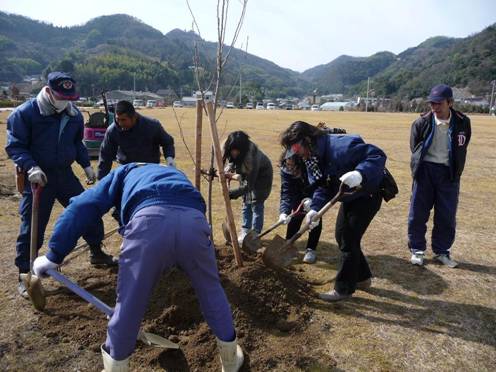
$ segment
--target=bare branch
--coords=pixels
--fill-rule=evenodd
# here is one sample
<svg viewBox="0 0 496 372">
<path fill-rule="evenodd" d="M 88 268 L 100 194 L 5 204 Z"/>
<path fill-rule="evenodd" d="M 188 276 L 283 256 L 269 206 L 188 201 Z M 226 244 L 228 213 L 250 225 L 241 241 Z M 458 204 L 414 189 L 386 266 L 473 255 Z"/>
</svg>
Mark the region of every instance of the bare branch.
<svg viewBox="0 0 496 372">
<path fill-rule="evenodd" d="M 186 142 L 183 131 L 181 123 L 184 115 L 183 113 L 179 119 L 176 111 L 173 106 L 173 111 L 175 118 L 177 124 L 179 129 L 181 138 L 184 145 L 195 167 L 196 165 L 196 163 L 194 158 Z"/>
<path fill-rule="evenodd" d="M 186 0 L 186 3 L 192 17 L 194 26 L 195 26 L 199 36 L 202 38 L 200 30 L 194 14 L 190 5 L 189 0 Z"/>
</svg>

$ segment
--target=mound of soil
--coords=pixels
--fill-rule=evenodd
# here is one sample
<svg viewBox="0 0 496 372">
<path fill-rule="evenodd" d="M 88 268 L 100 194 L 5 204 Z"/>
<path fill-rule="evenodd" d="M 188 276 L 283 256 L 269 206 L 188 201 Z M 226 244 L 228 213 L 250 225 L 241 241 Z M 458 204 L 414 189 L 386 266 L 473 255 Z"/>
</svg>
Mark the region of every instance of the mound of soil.
<svg viewBox="0 0 496 372">
<path fill-rule="evenodd" d="M 222 283 L 230 303 L 240 344 L 245 352 L 244 371 L 261 371 L 279 367 L 308 370 L 316 363 L 321 366 L 332 366 L 336 363 L 327 356 L 313 351 L 318 338 L 305 333 L 311 319 L 312 311 L 310 306 L 314 299 L 314 293 L 308 284 L 295 273 L 287 270 L 275 271 L 263 265 L 259 257 L 245 257 L 244 267 L 237 269 L 230 248 L 220 247 L 217 251 L 219 268 Z M 180 350 L 166 350 L 149 347 L 139 343 L 131 359 L 131 370 L 203 371 L 220 371 L 220 365 L 215 338 L 204 321 L 193 289 L 182 271 L 174 269 L 163 276 L 154 291 L 143 325 L 146 331 L 153 332 L 180 344 Z M 107 321 L 105 316 L 65 289 L 47 298 L 48 302 L 45 314 L 40 314 L 40 329 L 53 343 L 76 342 L 79 350 L 92 350 L 95 354 L 95 360 L 88 370 L 96 369 L 100 366 L 99 347 L 105 338 Z M 90 269 L 73 278 L 81 285 L 107 303 L 115 304 L 115 293 L 116 271 Z M 61 359 L 49 367 L 57 369 L 63 366 L 65 360 Z"/>
</svg>

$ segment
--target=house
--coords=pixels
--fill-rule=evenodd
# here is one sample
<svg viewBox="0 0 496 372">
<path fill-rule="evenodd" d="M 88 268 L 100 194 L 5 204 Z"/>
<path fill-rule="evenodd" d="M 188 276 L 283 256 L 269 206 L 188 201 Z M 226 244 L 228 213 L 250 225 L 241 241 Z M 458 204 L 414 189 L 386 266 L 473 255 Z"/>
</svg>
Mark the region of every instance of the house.
<svg viewBox="0 0 496 372">
<path fill-rule="evenodd" d="M 142 91 L 120 90 L 107 91 L 106 95 L 108 102 L 116 102 L 122 100 L 126 100 L 132 102 L 136 99 L 142 100 L 144 101 L 153 100 L 157 101 L 157 106 L 164 106 L 164 98 L 152 92 Z"/>
<path fill-rule="evenodd" d="M 327 102 L 323 104 L 320 106 L 320 110 L 325 111 L 345 111 L 349 110 L 355 106 L 355 102 L 345 101 L 341 101 L 339 102 Z"/>
<path fill-rule="evenodd" d="M 160 89 L 156 91 L 156 94 L 161 97 L 162 97 L 165 102 L 169 105 L 173 102 L 178 99 L 178 95 L 176 93 L 173 89 L 168 88 L 166 89 Z"/>
</svg>

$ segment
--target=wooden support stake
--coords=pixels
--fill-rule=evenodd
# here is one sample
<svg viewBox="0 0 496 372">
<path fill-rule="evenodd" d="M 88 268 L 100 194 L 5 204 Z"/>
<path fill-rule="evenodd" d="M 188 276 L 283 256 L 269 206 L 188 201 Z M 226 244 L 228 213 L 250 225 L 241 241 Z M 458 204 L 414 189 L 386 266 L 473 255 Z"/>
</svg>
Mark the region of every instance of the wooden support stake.
<svg viewBox="0 0 496 372">
<path fill-rule="evenodd" d="M 207 206 L 208 216 L 208 220 L 212 231 L 211 234 L 211 238 L 213 244 L 214 242 L 213 226 L 212 211 L 212 189 L 214 177 L 214 160 L 215 162 L 214 153 L 214 148 L 212 144 L 211 149 L 211 153 L 209 173 L 208 184 L 208 202 Z"/>
<path fill-rule="evenodd" d="M 218 171 L 226 210 L 226 214 L 231 238 L 232 245 L 236 262 L 239 268 L 243 266 L 242 257 L 238 243 L 235 223 L 231 205 L 231 201 L 229 197 L 229 191 L 227 185 L 224 169 L 221 152 L 220 144 L 215 117 L 214 107 L 211 101 L 205 102 L 207 110 L 210 125 L 210 129 Z"/>
<path fill-rule="evenodd" d="M 202 127 L 203 107 L 202 100 L 197 98 L 196 105 L 196 130 L 195 153 L 195 186 L 200 192 L 201 184 L 201 157 L 202 135 Z"/>
</svg>

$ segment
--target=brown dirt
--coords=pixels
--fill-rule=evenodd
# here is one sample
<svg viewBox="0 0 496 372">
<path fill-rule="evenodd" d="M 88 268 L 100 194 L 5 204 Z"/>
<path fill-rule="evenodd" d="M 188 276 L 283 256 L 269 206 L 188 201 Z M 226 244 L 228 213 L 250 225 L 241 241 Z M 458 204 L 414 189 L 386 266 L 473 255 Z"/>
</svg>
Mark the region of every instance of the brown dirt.
<svg viewBox="0 0 496 372">
<path fill-rule="evenodd" d="M 418 116 L 410 114 L 346 113 L 289 111 L 259 112 L 248 110 L 229 110 L 223 114 L 220 125 L 228 131 L 244 128 L 275 164 L 281 152 L 276 140 L 278 133 L 294 120 L 323 121 L 362 135 L 366 140 L 383 148 L 388 155 L 388 166 L 401 188 L 398 197 L 382 207 L 364 237 L 363 246 L 374 276 L 373 287 L 369 292 L 357 291 L 352 299 L 336 304 L 328 304 L 297 290 L 305 288 L 304 276 L 313 282 L 315 292 L 328 290 L 330 285 L 315 285 L 336 275 L 339 254 L 333 234 L 337 209 L 331 210 L 323 220 L 324 227 L 316 265 L 295 264 L 295 270 L 276 274 L 252 260 L 240 271 L 234 268 L 229 250 L 218 244 L 222 233 L 220 227 L 225 217 L 219 185 L 214 184 L 213 221 L 222 280 L 231 304 L 242 347 L 247 354 L 243 371 L 333 371 L 342 370 L 365 371 L 445 371 L 464 370 L 493 371 L 496 358 L 496 249 L 496 214 L 496 187 L 494 182 L 496 127 L 492 118 L 472 114 L 473 136 L 461 189 L 456 240 L 452 255 L 461 265 L 454 271 L 433 263 L 429 248 L 427 265 L 423 268 L 410 266 L 406 243 L 406 223 L 411 185 L 408 141 L 410 124 Z M 0 340 L 0 371 L 101 371 L 102 365 L 98 347 L 105 339 L 107 319 L 102 314 L 72 294 L 65 292 L 49 297 L 46 313 L 35 312 L 29 303 L 19 297 L 16 291 L 17 272 L 14 264 L 14 247 L 19 225 L 18 206 L 19 198 L 14 192 L 13 163 L 0 150 Z M 164 351 L 139 344 L 131 359 L 132 371 L 200 371 L 219 370 L 218 355 L 213 338 L 202 318 L 187 278 L 177 270 L 163 277 L 158 285 L 144 323 L 144 327 L 181 343 L 181 351 Z M 65 274 L 110 304 L 114 302 L 116 271 L 92 268 L 85 253 L 63 268 Z M 158 118 L 176 139 L 177 165 L 193 180 L 193 167 L 182 142 L 171 109 L 146 110 L 145 114 Z M 280 180 L 276 173 L 272 193 L 265 205 L 266 224 L 277 221 Z M 193 150 L 195 110 L 184 109 L 180 112 L 187 144 Z M 107 250 L 118 256 L 121 239 L 117 234 L 106 240 Z M 203 166 L 209 163 L 208 129 L 204 128 Z M 63 208 L 56 204 L 47 231 L 46 240 Z M 0 113 L 0 145 L 5 145 L 5 113 Z M 103 216 L 107 232 L 116 226 L 110 216 Z M 240 202 L 236 199 L 232 207 L 239 224 Z M 75 164 L 74 173 L 84 181 L 84 171 Z M 305 247 L 305 237 L 297 245 L 301 254 Z M 202 191 L 206 197 L 207 186 L 204 181 Z"/>
<path fill-rule="evenodd" d="M 221 279 L 233 311 L 239 341 L 247 355 L 246 370 L 264 370 L 276 368 L 280 365 L 296 369 L 320 365 L 332 366 L 336 363 L 329 357 L 318 352 L 307 352 L 316 341 L 303 334 L 311 319 L 312 311 L 309 306 L 314 300 L 315 293 L 297 273 L 289 271 L 274 271 L 264 266 L 259 257 L 245 257 L 245 266 L 237 269 L 230 248 L 222 247 L 217 250 Z M 144 322 L 144 329 L 180 343 L 181 349 L 164 351 L 139 344 L 136 352 L 132 359 L 133 368 L 137 370 L 148 370 L 156 368 L 163 368 L 169 371 L 219 371 L 220 365 L 214 337 L 203 319 L 193 290 L 187 277 L 177 268 L 165 274 L 155 289 Z M 105 338 L 106 320 L 97 310 L 66 290 L 47 297 L 47 306 L 43 314 L 39 314 L 38 331 L 55 343 L 76 343 L 80 350 L 90 350 L 98 354 L 100 345 Z M 73 278 L 82 286 L 107 303 L 114 304 L 114 287 L 116 280 L 116 271 L 108 269 L 96 272 L 83 272 Z M 41 367 L 48 369 L 62 370 L 67 362 L 64 358 L 50 361 Z M 270 341 L 273 336 L 292 341 L 284 343 L 284 347 Z"/>
</svg>

